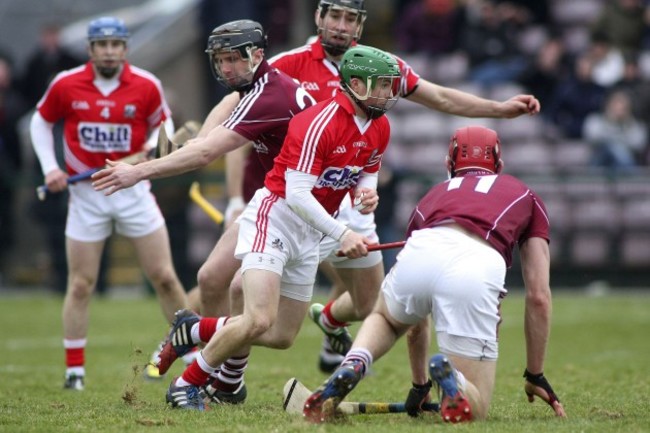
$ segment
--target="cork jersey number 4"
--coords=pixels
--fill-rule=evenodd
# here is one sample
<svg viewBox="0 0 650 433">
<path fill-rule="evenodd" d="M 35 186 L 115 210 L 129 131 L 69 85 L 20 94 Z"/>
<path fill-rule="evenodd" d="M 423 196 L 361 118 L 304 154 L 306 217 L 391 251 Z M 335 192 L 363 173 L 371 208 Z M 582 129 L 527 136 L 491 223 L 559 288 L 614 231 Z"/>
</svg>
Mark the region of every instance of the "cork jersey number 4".
<svg viewBox="0 0 650 433">
<path fill-rule="evenodd" d="M 101 117 L 105 119 L 109 119 L 110 117 L 110 111 L 109 107 L 105 107 L 101 110 L 100 115 Z"/>
<path fill-rule="evenodd" d="M 497 175 L 488 175 L 486 176 L 479 176 L 479 179 L 474 189 L 475 191 L 480 193 L 487 194 L 496 180 Z M 455 177 L 449 181 L 447 189 L 448 191 L 460 188 L 463 182 L 464 177 Z"/>
</svg>

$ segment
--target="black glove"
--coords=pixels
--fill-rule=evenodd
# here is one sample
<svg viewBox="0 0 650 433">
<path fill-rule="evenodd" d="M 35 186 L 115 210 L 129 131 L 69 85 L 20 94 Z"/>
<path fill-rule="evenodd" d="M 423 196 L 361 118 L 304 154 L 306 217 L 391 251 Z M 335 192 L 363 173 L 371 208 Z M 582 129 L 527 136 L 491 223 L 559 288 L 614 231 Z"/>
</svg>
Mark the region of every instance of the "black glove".
<svg viewBox="0 0 650 433">
<path fill-rule="evenodd" d="M 553 390 L 548 380 L 544 377 L 543 373 L 533 374 L 526 369 L 523 376 L 526 380 L 525 389 L 529 402 L 533 402 L 535 394 L 537 396 L 549 404 L 558 416 L 565 417 L 566 415 L 558 397 Z"/>
<path fill-rule="evenodd" d="M 413 417 L 417 417 L 419 413 L 423 411 L 422 404 L 430 400 L 430 390 L 432 386 L 432 381 L 428 379 L 428 382 L 422 385 L 420 385 L 413 383 L 413 387 L 409 391 L 405 404 L 405 409 L 409 416 Z"/>
</svg>

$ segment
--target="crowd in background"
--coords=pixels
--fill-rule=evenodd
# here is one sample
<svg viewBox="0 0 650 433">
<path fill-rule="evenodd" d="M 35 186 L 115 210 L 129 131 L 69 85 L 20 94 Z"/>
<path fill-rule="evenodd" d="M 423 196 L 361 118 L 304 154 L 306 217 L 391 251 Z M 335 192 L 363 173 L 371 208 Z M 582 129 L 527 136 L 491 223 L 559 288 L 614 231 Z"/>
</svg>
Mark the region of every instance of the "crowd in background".
<svg viewBox="0 0 650 433">
<path fill-rule="evenodd" d="M 393 10 L 382 15 L 391 17 L 391 23 L 381 19 L 369 19 L 361 42 L 391 50 L 406 59 L 421 59 L 432 69 L 454 64 L 461 65 L 444 85 L 469 83 L 487 91 L 500 85 L 515 83 L 541 100 L 544 132 L 550 140 L 570 139 L 588 142 L 592 151 L 590 164 L 623 172 L 649 164 L 648 128 L 650 120 L 650 0 L 393 0 Z M 38 164 L 24 161 L 18 122 L 38 103 L 54 73 L 83 63 L 59 44 L 59 25 L 43 25 L 38 46 L 23 67 L 18 67 L 0 45 L 0 212 L 0 275 L 6 272 L 7 260 L 15 241 L 16 191 L 26 178 L 34 186 L 42 181 Z M 296 12 L 284 2 L 273 0 L 243 0 L 236 2 L 201 1 L 199 26 L 202 42 L 217 23 L 245 17 L 258 20 L 267 28 L 274 45 L 285 46 L 289 39 L 289 22 Z M 67 195 L 50 195 L 45 202 L 32 201 L 27 217 L 42 225 L 50 253 L 51 269 L 58 270 L 49 283 L 62 292 L 65 285 L 64 227 Z M 401 235 L 391 224 L 394 211 L 397 179 L 387 170 L 382 185 L 384 197 L 376 218 L 386 241 L 399 239 Z M 188 223 L 184 211 L 177 215 L 179 237 L 176 255 L 186 256 Z M 194 271 L 187 263 L 175 257 L 184 284 L 190 286 Z M 211 104 L 219 100 L 223 92 L 207 74 L 205 84 L 209 91 Z M 388 32 L 372 26 L 391 26 L 390 46 L 385 46 L 375 35 Z M 416 70 L 424 76 L 429 70 Z M 581 13 L 580 5 L 589 13 Z"/>
<path fill-rule="evenodd" d="M 487 89 L 504 83 L 518 83 L 540 99 L 547 130 L 563 138 L 584 139 L 593 145 L 593 165 L 627 168 L 632 165 L 646 165 L 648 161 L 647 130 L 650 96 L 648 89 L 647 53 L 650 48 L 648 25 L 650 21 L 650 2 L 643 0 L 620 0 L 563 2 L 529 0 L 405 0 L 395 22 L 396 51 L 405 55 L 424 55 L 433 61 L 446 62 L 452 54 L 459 53 L 466 58 L 467 68 L 464 79 Z M 588 13 L 577 19 L 557 17 L 572 4 L 575 9 L 581 3 Z M 618 110 L 611 110 L 610 100 L 618 101 Z"/>
</svg>

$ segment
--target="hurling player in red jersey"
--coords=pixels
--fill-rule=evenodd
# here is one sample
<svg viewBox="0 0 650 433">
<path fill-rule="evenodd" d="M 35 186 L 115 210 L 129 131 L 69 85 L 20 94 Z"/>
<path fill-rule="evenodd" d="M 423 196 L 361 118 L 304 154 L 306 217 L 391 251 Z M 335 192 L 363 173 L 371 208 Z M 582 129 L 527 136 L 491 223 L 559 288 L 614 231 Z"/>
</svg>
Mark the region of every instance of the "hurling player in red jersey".
<svg viewBox="0 0 650 433">
<path fill-rule="evenodd" d="M 521 181 L 507 174 L 500 174 L 502 167 L 500 142 L 495 131 L 483 127 L 474 126 L 458 129 L 451 140 L 446 161 L 450 179 L 435 186 L 421 199 L 413 213 L 407 231 L 407 242 L 396 263 L 384 280 L 378 303 L 373 311 L 365 320 L 341 367 L 306 401 L 304 415 L 314 423 L 326 420 L 345 396 L 361 379 L 373 362 L 385 354 L 413 324 L 417 330 L 409 334 L 408 343 L 413 385 L 406 400 L 406 409 L 411 416 L 418 416 L 423 402 L 428 401 L 432 382 L 436 383 L 441 393 L 440 413 L 444 421 L 453 422 L 486 419 L 494 387 L 498 354 L 498 327 L 501 321 L 500 304 L 508 291 L 504 288 L 506 269 L 511 266 L 514 246 L 519 245 L 526 293 L 524 328 L 526 343 L 525 392 L 532 403 L 535 395 L 549 404 L 557 416 L 566 417 L 565 411 L 543 372 L 551 319 L 551 290 L 549 284 L 549 219 L 540 197 Z M 432 314 L 440 353 L 435 355 L 427 362 L 430 338 L 427 318 Z"/>
<path fill-rule="evenodd" d="M 96 190 L 106 189 L 109 194 L 132 185 L 143 179 L 170 176 L 202 167 L 229 151 L 253 141 L 253 156 L 260 165 L 262 173 L 266 174 L 273 166 L 273 160 L 279 153 L 284 141 L 290 121 L 296 114 L 315 103 L 312 97 L 288 76 L 269 66 L 263 55 L 267 41 L 261 24 L 248 20 L 239 20 L 218 26 L 212 32 L 208 40 L 207 52 L 215 77 L 228 88 L 238 91 L 242 99 L 228 119 L 208 135 L 187 142 L 183 148 L 165 157 L 135 166 L 109 163 L 112 167 L 98 173 L 93 177 Z M 200 292 L 206 306 L 201 312 L 204 316 L 218 317 L 230 314 L 228 298 L 219 295 L 228 294 L 227 290 L 217 291 L 209 290 L 213 286 L 228 286 L 242 262 L 234 256 L 240 224 L 235 223 L 229 226 L 199 271 Z M 209 387 L 208 391 L 215 401 L 242 402 L 246 397 L 247 391 L 242 377 L 248 362 L 248 348 L 220 367 Z M 160 378 L 168 369 L 164 366 L 149 374 L 150 378 Z M 243 307 L 234 305 L 233 311 L 240 312 Z M 176 406 L 180 400 L 174 399 L 172 403 Z"/>
<path fill-rule="evenodd" d="M 361 36 L 366 17 L 365 0 L 321 0 L 314 16 L 319 36 L 313 43 L 276 55 L 269 60 L 271 64 L 299 81 L 303 87 L 318 101 L 328 98 L 338 89 L 340 80 L 337 68 L 343 55 L 350 46 L 354 46 Z M 381 252 L 373 252 L 360 259 L 336 258 L 334 253 L 338 248 L 337 241 L 325 237 L 320 259 L 332 264 L 324 263 L 325 270 L 333 266 L 340 277 L 336 286 L 350 289 L 346 294 L 334 293 L 325 308 L 315 303 L 311 315 L 327 333 L 328 339 L 342 347 L 349 347 L 349 333 L 341 325 L 349 321 L 363 320 L 372 309 L 384 274 Z M 540 109 L 539 101 L 532 95 L 516 95 L 503 102 L 484 99 L 458 90 L 438 85 L 421 78 L 406 62 L 397 57 L 401 72 L 400 96 L 430 109 L 453 115 L 468 117 L 513 118 L 525 114 L 536 115 Z M 228 155 L 226 168 L 229 180 L 228 191 L 231 199 L 226 215 L 231 215 L 236 207 L 242 208 L 249 190 L 249 180 L 255 175 L 255 162 L 240 153 L 234 152 Z M 364 215 L 354 211 L 346 200 L 338 217 L 343 223 L 374 240 L 378 240 L 375 230 L 374 214 Z M 231 94 L 215 107 L 206 120 L 202 129 L 204 133 L 219 124 L 236 103 L 237 95 Z M 326 337 L 318 366 L 325 371 L 333 371 L 343 358 L 334 352 Z M 233 169 L 241 172 L 233 174 Z"/>
<path fill-rule="evenodd" d="M 373 212 L 378 202 L 376 187 L 382 156 L 388 143 L 390 128 L 385 113 L 398 99 L 397 85 L 400 75 L 397 63 L 388 53 L 369 47 L 357 47 L 348 51 L 342 60 L 341 71 L 345 90 L 333 98 L 306 109 L 291 120 L 283 147 L 265 181 L 265 188 L 259 189 L 237 221 L 240 227 L 235 256 L 242 260 L 244 309 L 242 314 L 234 317 L 202 318 L 188 310 L 178 313 L 161 359 L 167 366 L 201 342 L 207 343 L 195 362 L 168 388 L 167 399 L 173 406 L 188 409 L 205 410 L 205 405 L 199 389 L 217 369 L 230 358 L 241 353 L 248 353 L 254 344 L 283 350 L 291 346 L 304 320 L 311 298 L 318 264 L 319 244 L 324 233 L 341 241 L 341 250 L 349 257 L 356 258 L 367 254 L 368 238 L 351 230 L 331 216 L 338 209 L 341 199 L 353 190 L 356 197 L 362 196 L 363 212 Z"/>
<path fill-rule="evenodd" d="M 158 135 L 150 133 L 163 122 L 170 134 L 174 130 L 160 81 L 148 72 L 130 65 L 126 60 L 128 32 L 122 21 L 111 16 L 90 21 L 88 28 L 88 52 L 91 60 L 84 65 L 57 74 L 38 104 L 30 125 L 31 139 L 49 191 L 58 192 L 68 187 L 70 194 L 66 232 L 66 250 L 68 265 L 68 284 L 63 307 L 63 327 L 66 358 L 66 389 L 80 390 L 84 389 L 85 365 L 84 353 L 88 326 L 89 304 L 97 279 L 102 250 L 115 225 L 115 230 L 132 241 L 144 272 L 156 290 L 165 316 L 171 324 L 176 310 L 187 306 L 186 295 L 173 267 L 165 222 L 147 182 L 113 197 L 107 197 L 93 190 L 90 182 L 84 181 L 67 186 L 67 177 L 104 165 L 107 158 L 118 159 L 144 150 L 148 135 L 153 146 Z M 53 124 L 62 119 L 64 123 L 65 161 L 67 172 L 62 170 L 57 163 L 54 149 Z"/>
</svg>

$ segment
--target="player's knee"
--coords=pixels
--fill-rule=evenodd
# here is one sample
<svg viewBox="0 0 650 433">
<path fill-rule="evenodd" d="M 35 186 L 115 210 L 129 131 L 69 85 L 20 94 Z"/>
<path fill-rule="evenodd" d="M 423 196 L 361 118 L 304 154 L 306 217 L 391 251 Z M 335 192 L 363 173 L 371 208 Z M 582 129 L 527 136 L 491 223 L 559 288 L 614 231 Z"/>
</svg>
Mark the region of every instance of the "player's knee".
<svg viewBox="0 0 650 433">
<path fill-rule="evenodd" d="M 200 267 L 197 276 L 197 281 L 202 290 L 213 292 L 227 288 L 234 273 L 227 269 L 211 266 L 207 262 Z"/>
<path fill-rule="evenodd" d="M 373 310 L 373 307 L 376 300 L 376 297 L 371 299 L 362 299 L 355 302 L 354 305 L 355 314 L 358 320 L 362 320 L 368 317 Z"/>
<path fill-rule="evenodd" d="M 289 329 L 286 327 L 275 326 L 271 331 L 264 334 L 258 339 L 258 343 L 263 346 L 275 349 L 284 350 L 292 347 L 298 332 L 298 330 Z"/>
<path fill-rule="evenodd" d="M 247 314 L 245 313 L 242 319 L 245 327 L 245 331 L 247 336 L 249 340 L 256 339 L 266 333 L 273 325 L 275 321 L 275 316 L 271 316 L 266 314 Z"/>
<path fill-rule="evenodd" d="M 156 268 L 149 273 L 148 277 L 153 285 L 159 293 L 162 292 L 171 292 L 175 290 L 180 287 L 180 283 L 172 267 L 161 267 Z"/>
<path fill-rule="evenodd" d="M 67 295 L 77 300 L 87 300 L 91 296 L 94 286 L 96 283 L 96 279 L 88 277 L 80 276 L 69 277 L 67 292 Z"/>
<path fill-rule="evenodd" d="M 281 334 L 282 335 L 275 336 L 271 343 L 269 347 L 276 349 L 284 350 L 290 348 L 295 340 L 295 335 Z"/>
<path fill-rule="evenodd" d="M 202 265 L 197 274 L 197 282 L 203 293 L 212 291 L 214 287 L 214 281 L 211 275 L 211 270 L 204 265 Z"/>
</svg>

